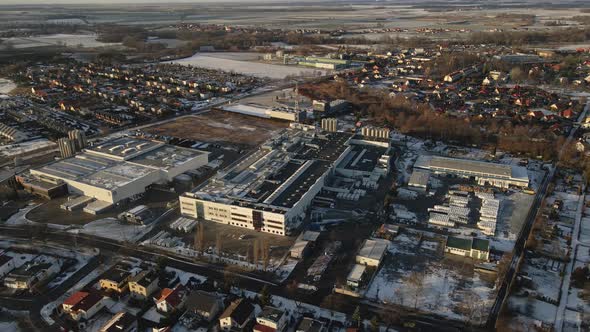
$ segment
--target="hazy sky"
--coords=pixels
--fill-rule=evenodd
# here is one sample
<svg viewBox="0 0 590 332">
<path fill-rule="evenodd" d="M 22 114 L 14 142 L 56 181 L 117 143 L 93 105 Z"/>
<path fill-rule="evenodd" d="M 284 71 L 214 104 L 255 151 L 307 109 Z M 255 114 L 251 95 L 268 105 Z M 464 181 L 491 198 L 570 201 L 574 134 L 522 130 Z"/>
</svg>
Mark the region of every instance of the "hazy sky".
<svg viewBox="0 0 590 332">
<path fill-rule="evenodd" d="M 137 4 L 138 3 L 143 3 L 160 4 L 164 5 L 167 3 L 187 3 L 226 2 L 250 2 L 248 3 L 257 2 L 296 2 L 291 0 L 174 0 L 170 1 L 164 0 L 0 0 L 0 5 L 5 4 L 13 5 L 42 4 L 110 4 L 114 3 L 118 4 L 131 3 Z M 302 0 L 305 1 L 310 1 L 321 2 L 321 0 Z M 297 2 L 301 2 L 301 0 L 296 0 Z"/>
</svg>

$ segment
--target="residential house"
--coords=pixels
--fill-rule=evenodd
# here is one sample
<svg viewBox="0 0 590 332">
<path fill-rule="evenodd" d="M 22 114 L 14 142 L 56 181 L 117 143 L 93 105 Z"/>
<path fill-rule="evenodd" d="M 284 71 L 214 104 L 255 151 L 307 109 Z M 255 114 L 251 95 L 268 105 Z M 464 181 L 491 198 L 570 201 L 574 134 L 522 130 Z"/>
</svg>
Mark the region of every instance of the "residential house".
<svg viewBox="0 0 590 332">
<path fill-rule="evenodd" d="M 10 256 L 6 255 L 2 255 L 1 257 L 0 255 L 0 278 L 4 277 L 7 274 L 12 271 L 15 267 L 15 260 Z"/>
<path fill-rule="evenodd" d="M 9 288 L 18 289 L 28 289 L 39 282 L 43 282 L 59 272 L 61 268 L 61 265 L 59 261 L 45 257 L 41 257 L 34 260 L 23 265 L 9 273 L 4 279 L 4 285 Z"/>
<path fill-rule="evenodd" d="M 129 281 L 129 290 L 133 298 L 140 300 L 144 300 L 146 299 L 157 290 L 158 286 L 159 279 L 158 275 L 155 270 L 149 270 L 141 272 Z"/>
<path fill-rule="evenodd" d="M 100 288 L 104 290 L 111 291 L 121 294 L 128 290 L 129 282 L 133 275 L 125 266 L 121 264 L 117 264 L 110 269 L 103 273 L 102 277 L 99 282 Z"/>
<path fill-rule="evenodd" d="M 254 327 L 254 332 L 278 332 L 283 331 L 286 325 L 287 321 L 287 315 L 284 311 L 274 307 L 270 306 L 265 306 L 260 314 L 256 318 L 256 324 Z"/>
<path fill-rule="evenodd" d="M 238 299 L 230 304 L 222 314 L 219 319 L 221 329 L 226 330 L 226 331 L 232 329 L 243 330 L 254 317 L 254 306 L 246 299 Z"/>
<path fill-rule="evenodd" d="M 166 288 L 162 289 L 161 293 L 154 299 L 158 311 L 164 313 L 170 313 L 175 311 L 183 307 L 186 301 L 187 295 L 187 290 L 182 284 L 178 284 L 174 289 Z"/>
<path fill-rule="evenodd" d="M 84 292 L 80 291 L 73 294 L 62 303 L 62 311 L 70 316 L 70 318 L 76 321 L 80 321 L 82 319 L 87 320 L 91 318 L 104 307 L 104 298 L 101 294 L 94 292 Z"/>
<path fill-rule="evenodd" d="M 325 331 L 324 324 L 323 322 L 308 317 L 304 317 L 299 324 L 296 329 L 296 332 L 323 332 Z"/>
<path fill-rule="evenodd" d="M 127 312 L 119 312 L 114 316 L 104 325 L 100 328 L 99 332 L 126 332 L 137 331 L 137 325 L 138 327 L 137 319 L 135 316 Z"/>
<path fill-rule="evenodd" d="M 215 294 L 203 291 L 198 290 L 191 293 L 188 297 L 186 301 L 186 311 L 194 314 L 198 317 L 209 322 L 214 319 L 216 315 L 220 312 L 222 308 L 222 304 L 219 298 Z"/>
</svg>

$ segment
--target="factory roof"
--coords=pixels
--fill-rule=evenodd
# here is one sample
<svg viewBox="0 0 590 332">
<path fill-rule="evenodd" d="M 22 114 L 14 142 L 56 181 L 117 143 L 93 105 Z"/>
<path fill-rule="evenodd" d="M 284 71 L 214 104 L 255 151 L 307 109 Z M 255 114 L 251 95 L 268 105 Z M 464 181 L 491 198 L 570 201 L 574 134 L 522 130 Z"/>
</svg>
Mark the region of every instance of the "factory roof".
<svg viewBox="0 0 590 332">
<path fill-rule="evenodd" d="M 338 158 L 347 151 L 350 134 L 340 133 L 330 133 L 317 135 L 313 132 L 306 132 L 295 130 L 288 130 L 282 134 L 264 143 L 261 148 L 238 162 L 228 170 L 220 173 L 205 185 L 196 188 L 194 192 L 184 194 L 189 197 L 199 198 L 204 200 L 255 208 L 278 213 L 284 213 L 294 206 L 301 198 L 329 169 Z"/>
<path fill-rule="evenodd" d="M 409 180 L 408 185 L 418 187 L 422 187 L 426 188 L 427 187 L 430 176 L 431 175 L 427 172 L 422 171 L 418 170 L 414 170 Z"/>
<path fill-rule="evenodd" d="M 373 170 L 376 166 L 381 156 L 385 153 L 386 149 L 381 147 L 372 146 L 364 145 L 352 145 L 351 151 L 340 163 L 337 167 L 340 168 L 369 172 Z"/>
<path fill-rule="evenodd" d="M 171 145 L 162 145 L 129 160 L 129 162 L 142 165 L 166 170 L 172 167 L 176 167 L 192 159 L 208 152 L 199 151 L 193 149 L 189 149 Z"/>
<path fill-rule="evenodd" d="M 414 167 L 434 170 L 461 173 L 476 176 L 484 176 L 521 181 L 528 181 L 528 174 L 526 168 L 519 166 L 515 166 L 488 162 L 472 160 L 452 158 L 436 156 L 420 156 L 416 162 Z"/>
<path fill-rule="evenodd" d="M 158 171 L 165 170 L 181 165 L 207 152 L 178 147 L 148 140 L 124 137 L 109 141 L 88 149 L 84 152 L 73 157 L 60 160 L 42 167 L 33 171 L 50 177 L 79 182 L 105 189 L 112 190 Z M 124 152 L 126 149 L 135 149 L 134 151 Z"/>
<path fill-rule="evenodd" d="M 367 239 L 364 243 L 357 256 L 364 257 L 372 259 L 380 260 L 383 256 L 388 246 L 388 241 L 379 239 Z"/>
<path fill-rule="evenodd" d="M 111 140 L 110 140 L 86 149 L 86 151 L 92 154 L 98 154 L 110 158 L 120 160 L 127 160 L 163 145 L 165 143 L 132 137 L 121 137 Z"/>
<path fill-rule="evenodd" d="M 301 198 L 318 180 L 329 168 L 331 164 L 317 160 L 312 162 L 313 164 L 311 165 L 304 171 L 280 194 L 273 200 L 271 204 L 277 206 L 281 206 L 290 208 L 294 206 Z"/>
</svg>

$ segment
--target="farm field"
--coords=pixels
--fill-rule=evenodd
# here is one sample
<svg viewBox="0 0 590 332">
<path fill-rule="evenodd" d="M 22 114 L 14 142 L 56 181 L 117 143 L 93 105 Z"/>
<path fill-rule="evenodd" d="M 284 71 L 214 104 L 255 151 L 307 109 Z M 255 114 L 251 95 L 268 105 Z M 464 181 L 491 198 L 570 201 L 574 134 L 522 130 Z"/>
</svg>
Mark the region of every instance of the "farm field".
<svg viewBox="0 0 590 332">
<path fill-rule="evenodd" d="M 97 36 L 96 34 L 54 34 L 52 35 L 26 37 L 17 37 L 7 38 L 0 46 L 0 50 L 7 47 L 12 47 L 16 49 L 22 49 L 47 46 L 63 45 L 73 47 L 79 46 L 86 47 L 99 47 L 120 45 L 120 43 L 104 43 L 96 40 Z"/>
<path fill-rule="evenodd" d="M 277 65 L 263 63 L 253 62 L 254 59 L 251 52 L 243 55 L 240 53 L 197 53 L 191 57 L 167 62 L 177 64 L 188 65 L 205 68 L 236 72 L 242 74 L 258 77 L 267 77 L 273 79 L 284 79 L 290 76 L 310 76 L 325 75 L 326 71 L 302 67 Z"/>
</svg>

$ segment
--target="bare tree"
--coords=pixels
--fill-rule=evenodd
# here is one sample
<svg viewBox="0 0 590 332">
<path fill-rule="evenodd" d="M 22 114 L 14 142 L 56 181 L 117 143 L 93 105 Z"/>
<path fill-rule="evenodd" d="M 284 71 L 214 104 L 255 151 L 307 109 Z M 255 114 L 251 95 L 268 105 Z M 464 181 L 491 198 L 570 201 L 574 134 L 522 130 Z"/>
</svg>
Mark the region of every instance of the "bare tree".
<svg viewBox="0 0 590 332">
<path fill-rule="evenodd" d="M 216 236 L 216 252 L 219 257 L 221 257 L 221 256 L 223 241 L 222 235 L 219 232 Z"/>
<path fill-rule="evenodd" d="M 270 246 L 268 242 L 269 241 L 263 240 L 262 244 L 261 253 L 262 258 L 263 262 L 263 269 L 266 271 L 268 267 L 270 260 Z"/>
<path fill-rule="evenodd" d="M 254 262 L 256 269 L 258 266 L 260 250 L 260 241 L 259 239 L 255 239 L 254 241 L 253 252 L 253 264 Z"/>
<path fill-rule="evenodd" d="M 413 271 L 409 276 L 407 280 L 408 285 L 411 289 L 414 297 L 414 309 L 417 309 L 418 305 L 419 298 L 421 297 L 424 292 L 424 280 L 425 276 L 424 272 L 418 271 Z"/>
<path fill-rule="evenodd" d="M 404 306 L 405 304 L 405 293 L 403 289 L 401 288 L 396 288 L 394 291 L 395 296 L 397 299 L 397 301 L 396 301 L 399 305 Z"/>
<path fill-rule="evenodd" d="M 203 254 L 205 245 L 204 240 L 204 227 L 202 222 L 200 222 L 197 227 L 197 229 L 195 233 L 194 244 L 195 250 L 196 250 L 201 254 Z"/>
<path fill-rule="evenodd" d="M 458 310 L 464 315 L 466 323 L 469 325 L 474 326 L 480 325 L 480 324 L 485 316 L 485 307 L 483 299 L 480 296 L 473 292 L 469 292 L 465 294 L 462 300 L 458 305 Z"/>
</svg>

